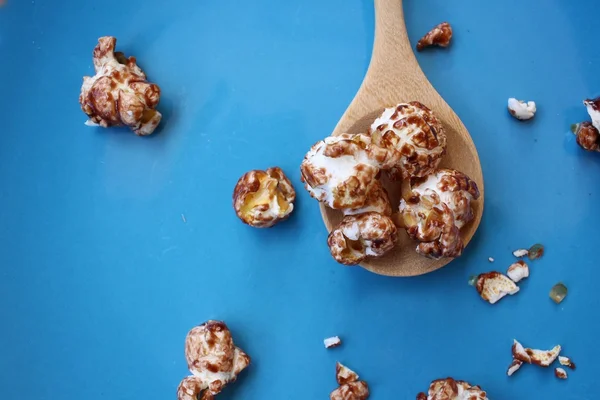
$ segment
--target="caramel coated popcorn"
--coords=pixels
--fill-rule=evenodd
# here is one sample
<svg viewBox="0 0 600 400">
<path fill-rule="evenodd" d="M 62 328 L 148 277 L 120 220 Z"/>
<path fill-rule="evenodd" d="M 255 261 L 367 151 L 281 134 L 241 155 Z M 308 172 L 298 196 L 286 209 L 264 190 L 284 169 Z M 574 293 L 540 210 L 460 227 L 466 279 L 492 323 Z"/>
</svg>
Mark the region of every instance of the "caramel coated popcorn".
<svg viewBox="0 0 600 400">
<path fill-rule="evenodd" d="M 428 107 L 418 102 L 402 103 L 394 107 L 385 109 L 381 116 L 375 120 L 370 129 L 373 144 L 385 149 L 388 153 L 381 165 L 382 169 L 389 169 L 388 174 L 394 179 L 398 180 L 413 177 L 423 177 L 433 172 L 438 166 L 446 150 L 446 134 L 442 124 Z"/>
<path fill-rule="evenodd" d="M 590 151 L 600 151 L 600 133 L 596 127 L 589 121 L 585 121 L 574 126 L 573 130 L 576 137 L 576 141 L 579 146 L 585 150 Z"/>
<path fill-rule="evenodd" d="M 439 24 L 433 28 L 419 40 L 416 47 L 418 51 L 421 51 L 427 47 L 434 46 L 447 47 L 450 43 L 453 34 L 451 26 L 448 22 L 444 22 Z"/>
<path fill-rule="evenodd" d="M 355 215 L 370 212 L 376 212 L 391 218 L 392 213 L 392 209 L 387 191 L 383 187 L 379 181 L 375 181 L 368 192 L 366 202 L 361 208 L 353 209 L 346 209 L 342 210 L 345 215 Z"/>
<path fill-rule="evenodd" d="M 237 215 L 243 222 L 251 226 L 260 228 L 271 227 L 277 223 L 289 217 L 294 208 L 294 204 L 296 193 L 290 181 L 279 167 L 273 167 L 265 171 L 259 170 L 254 170 L 246 173 L 239 179 L 235 187 L 233 195 L 233 205 Z"/>
<path fill-rule="evenodd" d="M 328 237 L 328 244 L 332 255 L 337 262 L 347 265 L 354 265 L 358 264 L 368 257 L 378 257 L 382 256 L 394 247 L 397 242 L 397 228 L 391 219 L 384 215 L 374 212 L 368 212 L 357 215 L 352 215 L 346 216 L 336 228 L 332 230 Z"/>
<path fill-rule="evenodd" d="M 369 389 L 367 383 L 363 381 L 359 381 L 359 377 L 355 372 L 338 362 L 336 365 L 336 377 L 337 381 L 340 386 L 330 394 L 330 400 L 366 400 L 369 396 Z"/>
<path fill-rule="evenodd" d="M 234 345 L 229 329 L 224 322 L 214 321 L 209 321 L 192 329 L 186 337 L 185 350 L 185 355 L 189 369 L 192 374 L 182 380 L 177 390 L 178 400 L 195 400 L 200 396 L 201 400 L 212 399 L 214 395 L 219 394 L 227 384 L 236 380 L 238 374 L 250 364 L 250 357 Z"/>
<path fill-rule="evenodd" d="M 384 150 L 372 145 L 370 137 L 362 134 L 353 135 L 349 134 L 344 134 L 337 136 L 331 136 L 315 144 L 306 155 L 301 165 L 301 178 L 312 197 L 335 209 L 355 209 L 363 207 L 367 200 L 369 192 L 376 181 L 376 177 L 379 172 L 381 162 L 385 160 L 387 154 Z"/>
<path fill-rule="evenodd" d="M 411 238 L 420 242 L 417 248 L 417 252 L 430 258 L 457 257 L 461 255 L 464 245 L 460 236 L 460 229 L 474 218 L 470 202 L 479 198 L 479 193 L 476 183 L 458 171 L 447 169 L 441 169 L 424 178 L 411 178 L 411 193 L 406 199 L 402 199 L 400 205 L 400 213 L 403 225 Z"/>
<path fill-rule="evenodd" d="M 439 379 L 432 382 L 427 393 L 419 393 L 416 398 L 418 400 L 488 400 L 486 392 L 482 390 L 479 386 L 473 385 L 467 382 L 454 380 L 453 378 L 447 378 L 445 379 Z"/>
<path fill-rule="evenodd" d="M 136 63 L 135 57 L 126 58 L 123 53 L 115 52 L 116 38 L 112 37 L 101 37 L 93 53 L 93 60 L 96 74 L 92 77 L 84 76 L 79 100 L 82 109 L 89 117 L 88 125 L 98 125 L 105 127 L 124 125 L 130 128 L 138 135 L 144 136 L 152 134 L 160 122 L 162 115 L 155 109 L 160 99 L 160 88 L 155 84 L 148 82 L 144 73 Z"/>
</svg>

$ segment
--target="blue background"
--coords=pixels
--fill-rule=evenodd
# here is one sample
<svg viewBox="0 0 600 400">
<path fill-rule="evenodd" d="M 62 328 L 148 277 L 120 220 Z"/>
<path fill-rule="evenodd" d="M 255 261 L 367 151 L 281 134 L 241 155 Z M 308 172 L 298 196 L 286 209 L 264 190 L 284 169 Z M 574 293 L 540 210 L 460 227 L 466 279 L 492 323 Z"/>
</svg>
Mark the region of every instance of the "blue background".
<svg viewBox="0 0 600 400">
<path fill-rule="evenodd" d="M 600 94 L 597 18 L 600 8 L 598 1 L 516 0 L 485 2 L 478 0 L 405 0 L 406 21 L 412 44 L 435 24 L 447 19 L 454 27 L 453 47 L 418 53 L 418 59 L 427 76 L 469 129 L 480 154 L 486 183 L 486 208 L 480 230 L 463 257 L 436 273 L 409 279 L 388 278 L 336 264 L 330 257 L 317 203 L 301 188 L 298 167 L 311 144 L 329 134 L 357 90 L 368 65 L 373 39 L 373 4 L 370 0 L 208 1 L 92 1 L 9 0 L 0 13 L 0 399 L 174 399 L 177 385 L 187 372 L 182 346 L 188 329 L 210 318 L 226 320 L 237 343 L 253 357 L 253 364 L 218 399 L 325 399 L 336 386 L 333 366 L 338 359 L 357 371 L 371 385 L 373 399 L 411 399 L 434 379 L 450 376 L 484 386 L 492 399 L 592 399 L 597 397 L 599 273 L 596 251 L 598 247 L 600 154 L 587 154 L 577 147 L 568 125 L 588 118 L 581 99 Z M 77 100 L 83 75 L 93 75 L 91 51 L 102 34 L 118 37 L 118 49 L 135 56 L 152 81 L 161 85 L 164 119 L 158 134 L 142 139 L 123 129 L 87 128 Z M 299 195 L 292 219 L 270 230 L 255 230 L 239 223 L 230 205 L 234 183 L 245 170 L 280 165 L 290 175 Z M 521 284 L 521 293 L 490 306 L 467 283 L 469 275 L 494 269 L 504 271 L 514 259 L 510 251 L 538 242 L 546 244 L 547 256 L 531 265 L 531 277 Z M 552 370 L 526 366 L 510 379 L 505 375 L 513 337 L 542 350 L 559 343 L 578 366 L 566 382 L 555 379 Z M 537 102 L 539 110 L 533 122 L 519 123 L 505 111 L 508 96 Z M 558 306 L 547 297 L 551 286 L 565 281 L 571 294 Z M 321 341 L 331 335 L 341 335 L 344 347 L 326 351 Z"/>
</svg>

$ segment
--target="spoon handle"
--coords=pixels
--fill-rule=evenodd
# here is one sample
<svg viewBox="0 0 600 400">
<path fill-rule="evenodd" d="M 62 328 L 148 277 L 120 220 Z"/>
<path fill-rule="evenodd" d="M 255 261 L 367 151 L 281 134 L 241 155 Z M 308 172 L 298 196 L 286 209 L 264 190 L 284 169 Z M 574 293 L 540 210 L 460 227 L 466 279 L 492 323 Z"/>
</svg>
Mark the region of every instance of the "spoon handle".
<svg viewBox="0 0 600 400">
<path fill-rule="evenodd" d="M 418 100 L 431 97 L 433 89 L 425 77 L 417 62 L 409 41 L 404 20 L 402 0 L 374 0 L 375 8 L 375 36 L 372 55 L 368 71 L 358 92 L 334 130 L 334 135 L 346 132 L 353 124 L 367 113 L 405 101 Z"/>
</svg>

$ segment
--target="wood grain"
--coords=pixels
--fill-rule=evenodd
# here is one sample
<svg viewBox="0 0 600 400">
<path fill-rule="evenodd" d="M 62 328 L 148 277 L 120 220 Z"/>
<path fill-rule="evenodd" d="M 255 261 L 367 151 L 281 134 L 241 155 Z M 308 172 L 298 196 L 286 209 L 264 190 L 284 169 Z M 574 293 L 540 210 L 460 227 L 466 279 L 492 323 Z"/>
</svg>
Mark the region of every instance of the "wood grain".
<svg viewBox="0 0 600 400">
<path fill-rule="evenodd" d="M 405 25 L 401 0 L 375 0 L 375 38 L 371 61 L 366 75 L 360 89 L 337 125 L 333 134 L 366 132 L 373 121 L 385 108 L 404 102 L 419 101 L 431 108 L 443 123 L 447 134 L 447 154 L 440 165 L 461 171 L 473 179 L 479 186 L 481 198 L 473 203 L 475 219 L 462 229 L 461 235 L 466 245 L 471 240 L 481 220 L 484 203 L 484 185 L 480 161 L 474 144 L 467 130 L 458 117 L 431 85 L 418 65 L 409 41 Z M 401 230 L 398 245 L 394 250 L 381 258 L 369 259 L 360 265 L 373 273 L 391 276 L 412 276 L 424 274 L 435 270 L 449 263 L 452 259 L 433 260 L 422 257 L 415 252 L 416 242 L 409 239 L 404 230 Z M 333 210 L 321 205 L 321 212 L 328 231 L 332 230 L 342 219 L 341 211 Z M 389 192 L 393 208 L 397 210 L 400 197 L 400 183 L 392 184 L 386 181 L 384 185 Z M 450 46 L 448 50 L 431 49 L 428 51 L 452 51 Z"/>
</svg>

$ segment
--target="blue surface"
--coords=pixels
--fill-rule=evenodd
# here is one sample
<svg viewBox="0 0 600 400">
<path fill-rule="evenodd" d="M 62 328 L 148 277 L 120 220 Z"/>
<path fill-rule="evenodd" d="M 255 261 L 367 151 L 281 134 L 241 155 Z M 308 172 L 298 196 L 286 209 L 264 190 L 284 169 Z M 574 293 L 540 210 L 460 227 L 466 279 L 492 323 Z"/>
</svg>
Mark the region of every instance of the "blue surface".
<svg viewBox="0 0 600 400">
<path fill-rule="evenodd" d="M 546 0 L 487 2 L 476 0 L 404 0 L 411 42 L 443 19 L 453 23 L 455 37 L 451 49 L 422 52 L 417 57 L 431 82 L 466 124 L 478 148 L 486 181 L 486 208 L 480 231 L 462 258 L 434 274 L 408 279 L 386 278 L 336 264 L 329 255 L 318 206 L 300 186 L 298 165 L 309 146 L 329 133 L 354 95 L 367 68 L 373 37 L 373 8 L 370 0 L 256 0 L 252 5 L 234 1 L 88 1 L 10 0 L 0 11 L 0 183 L 0 399 L 175 399 L 175 388 L 187 372 L 183 352 L 184 337 L 191 327 L 210 318 L 226 320 L 237 343 L 253 357 L 253 365 L 218 399 L 325 399 L 335 387 L 334 364 L 337 359 L 356 369 L 372 388 L 372 399 L 411 399 L 435 378 L 450 376 L 482 385 L 493 399 L 595 399 L 599 351 L 597 344 L 600 271 L 597 267 L 600 154 L 586 154 L 577 147 L 568 125 L 588 118 L 580 100 L 600 93 L 596 26 L 599 2 Z M 116 35 L 119 49 L 136 56 L 149 77 L 163 88 L 160 110 L 166 115 L 159 134 L 142 139 L 124 130 L 89 128 L 77 102 L 82 76 L 92 73 L 91 51 L 100 35 Z M 231 194 L 237 178 L 246 170 L 279 165 L 290 175 L 298 192 L 297 209 L 290 220 L 270 230 L 256 230 L 240 224 L 231 208 Z M 537 242 L 546 244 L 547 256 L 532 264 L 531 278 L 521 284 L 521 293 L 492 306 L 482 301 L 466 281 L 471 274 L 507 267 L 513 260 L 511 251 Z M 544 349 L 559 343 L 578 366 L 566 382 L 555 379 L 552 370 L 530 367 L 507 379 L 511 340 L 516 337 L 526 345 Z M 519 124 L 505 112 L 508 96 L 537 101 L 539 111 L 534 121 Z M 547 298 L 552 284 L 565 281 L 571 294 L 558 306 Z M 326 352 L 321 339 L 331 335 L 343 336 L 343 347 Z"/>
</svg>

